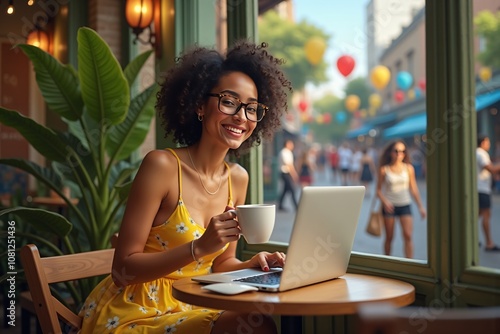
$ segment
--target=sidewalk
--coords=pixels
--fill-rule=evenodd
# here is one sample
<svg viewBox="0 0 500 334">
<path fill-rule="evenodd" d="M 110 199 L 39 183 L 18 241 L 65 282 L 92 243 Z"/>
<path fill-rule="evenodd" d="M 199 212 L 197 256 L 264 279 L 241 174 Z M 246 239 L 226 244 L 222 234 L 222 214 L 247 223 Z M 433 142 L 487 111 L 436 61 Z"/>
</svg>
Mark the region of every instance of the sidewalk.
<svg viewBox="0 0 500 334">
<path fill-rule="evenodd" d="M 372 197 L 375 191 L 375 184 L 373 183 L 370 188 L 368 194 L 364 199 L 354 243 L 353 250 L 356 251 L 375 254 L 383 254 L 383 236 L 379 237 L 374 237 L 367 234 L 364 230 L 369 214 Z M 277 211 L 275 228 L 271 237 L 271 241 L 276 241 L 288 243 L 289 241 L 295 215 L 292 204 L 290 199 L 286 197 L 284 206 L 290 210 L 286 212 L 281 211 Z M 427 219 L 422 220 L 419 215 L 417 207 L 412 203 L 412 210 L 414 218 L 413 225 L 414 223 L 413 239 L 415 247 L 414 252 L 414 259 L 427 261 Z M 479 223 L 478 230 L 479 242 L 482 246 L 479 247 L 479 265 L 494 268 L 500 268 L 500 252 L 488 252 L 484 251 L 484 240 L 481 228 Z M 492 213 L 491 222 L 492 236 L 497 243 L 500 243 L 500 194 L 494 194 L 492 198 Z M 392 256 L 404 257 L 403 245 L 400 226 L 396 223 L 395 237 L 393 241 L 392 250 Z M 330 185 L 340 185 L 339 181 L 330 182 L 332 176 L 328 173 L 324 172 L 315 174 L 315 181 L 313 185 L 321 186 Z M 418 185 L 423 203 L 427 203 L 427 190 L 425 181 L 418 181 Z"/>
</svg>

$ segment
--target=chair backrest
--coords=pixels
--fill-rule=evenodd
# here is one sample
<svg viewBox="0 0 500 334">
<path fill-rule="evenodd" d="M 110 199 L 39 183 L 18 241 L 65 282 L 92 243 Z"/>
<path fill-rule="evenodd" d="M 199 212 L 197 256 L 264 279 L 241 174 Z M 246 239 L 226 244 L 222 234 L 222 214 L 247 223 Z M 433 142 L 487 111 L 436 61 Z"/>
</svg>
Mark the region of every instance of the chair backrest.
<svg viewBox="0 0 500 334">
<path fill-rule="evenodd" d="M 22 247 L 21 252 L 21 259 L 36 313 L 43 333 L 62 333 L 58 315 L 66 323 L 72 327 L 77 331 L 81 328 L 82 320 L 79 316 L 65 306 L 53 296 L 50 290 L 49 284 L 74 280 L 107 274 L 111 273 L 112 262 L 115 249 L 100 250 L 67 255 L 47 257 L 41 257 L 36 246 L 31 243 Z"/>
<path fill-rule="evenodd" d="M 368 304 L 361 307 L 358 313 L 358 334 L 398 334 L 402 333 L 415 334 L 467 333 L 496 334 L 500 333 L 500 307 L 472 307 L 468 308 L 418 307 L 414 306 L 401 308 L 396 308 L 387 304 Z"/>
</svg>

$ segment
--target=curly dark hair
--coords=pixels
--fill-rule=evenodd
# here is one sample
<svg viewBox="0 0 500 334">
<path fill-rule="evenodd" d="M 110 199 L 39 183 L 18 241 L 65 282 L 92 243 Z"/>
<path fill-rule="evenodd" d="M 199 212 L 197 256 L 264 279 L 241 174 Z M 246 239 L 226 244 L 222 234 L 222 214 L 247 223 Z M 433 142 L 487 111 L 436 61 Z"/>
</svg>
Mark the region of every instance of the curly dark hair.
<svg viewBox="0 0 500 334">
<path fill-rule="evenodd" d="M 202 124 L 197 118 L 196 109 L 208 100 L 208 95 L 217 84 L 222 76 L 230 72 L 243 72 L 253 80 L 257 89 L 259 101 L 266 105 L 269 109 L 262 121 L 258 122 L 253 133 L 238 149 L 229 151 L 237 156 L 254 145 L 260 145 L 262 138 L 270 139 L 276 130 L 281 124 L 281 117 L 287 110 L 287 93 L 292 91 L 291 83 L 280 68 L 284 61 L 274 57 L 266 51 L 267 43 L 257 45 L 244 39 L 235 43 L 224 55 L 215 50 L 199 46 L 195 46 L 183 53 L 176 60 L 175 66 L 166 74 L 157 97 L 156 108 L 162 119 L 162 124 L 165 130 L 165 137 L 173 133 L 174 140 L 181 145 L 191 145 L 201 140 Z"/>
<path fill-rule="evenodd" d="M 391 153 L 393 151 L 396 144 L 399 143 L 403 144 L 407 149 L 407 147 L 406 143 L 402 140 L 398 139 L 390 142 L 387 144 L 382 153 L 380 160 L 380 166 L 383 166 L 388 165 L 392 162 L 392 158 Z M 407 152 L 404 157 L 403 162 L 409 164 L 410 162 L 410 158 L 408 152 Z"/>
</svg>

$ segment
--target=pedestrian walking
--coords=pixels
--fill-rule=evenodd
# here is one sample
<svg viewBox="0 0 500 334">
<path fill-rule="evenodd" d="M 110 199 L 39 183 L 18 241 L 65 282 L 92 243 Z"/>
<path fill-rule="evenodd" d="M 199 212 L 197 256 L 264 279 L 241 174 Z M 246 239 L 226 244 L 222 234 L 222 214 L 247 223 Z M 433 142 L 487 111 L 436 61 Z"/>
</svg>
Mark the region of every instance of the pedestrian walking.
<svg viewBox="0 0 500 334">
<path fill-rule="evenodd" d="M 298 164 L 299 168 L 299 180 L 302 187 L 311 185 L 313 181 L 313 173 L 316 169 L 314 162 L 315 155 L 313 149 L 308 149 L 310 150 L 305 150 L 302 154 Z"/>
<path fill-rule="evenodd" d="M 362 167 L 361 160 L 363 154 L 359 147 L 355 145 L 353 152 L 351 160 L 351 164 L 350 168 L 351 178 L 352 185 L 358 185 L 360 181 L 361 171 Z"/>
<path fill-rule="evenodd" d="M 339 155 L 337 149 L 335 145 L 332 145 L 329 152 L 329 158 L 330 166 L 332 173 L 332 178 L 331 183 L 335 183 L 338 177 L 339 171 Z"/>
<path fill-rule="evenodd" d="M 352 162 L 353 153 L 349 146 L 350 145 L 346 142 L 341 145 L 342 146 L 338 149 L 339 161 L 339 165 L 341 173 L 341 184 L 344 186 L 348 185 L 350 181 L 350 170 Z"/>
<path fill-rule="evenodd" d="M 500 172 L 500 164 L 493 165 L 490 159 L 489 151 L 491 144 L 489 138 L 484 135 L 479 135 L 477 139 L 476 159 L 477 161 L 477 183 L 479 206 L 479 217 L 482 221 L 482 227 L 485 239 L 485 251 L 500 251 L 500 247 L 495 244 L 492 238 L 490 226 L 491 210 L 491 196 L 493 179 L 492 178 L 492 173 L 496 173 Z"/>
<path fill-rule="evenodd" d="M 373 176 L 376 174 L 376 167 L 374 161 L 368 153 L 368 149 L 364 148 L 362 150 L 362 156 L 360 161 L 361 165 L 361 170 L 360 181 L 362 185 L 366 188 L 365 194 L 368 198 L 370 195 L 370 186 L 374 178 Z"/>
<path fill-rule="evenodd" d="M 281 176 L 283 184 L 282 192 L 279 199 L 278 210 L 282 211 L 286 211 L 283 205 L 284 198 L 289 193 L 296 210 L 298 206 L 295 191 L 295 184 L 299 182 L 298 174 L 294 166 L 294 154 L 293 156 L 294 143 L 292 139 L 286 140 L 283 148 L 280 152 L 280 164 Z"/>
<path fill-rule="evenodd" d="M 412 239 L 413 227 L 413 222 L 410 205 L 412 195 L 418 207 L 422 218 L 426 218 L 426 211 L 422 203 L 415 178 L 415 172 L 406 150 L 406 144 L 402 141 L 398 140 L 388 144 L 381 156 L 378 176 L 377 189 L 377 195 L 382 203 L 382 211 L 384 218 L 385 237 L 384 246 L 384 251 L 386 255 L 391 255 L 391 245 L 394 237 L 395 219 L 398 218 L 402 229 L 404 244 L 404 253 L 407 258 L 413 258 L 413 252 L 414 248 Z"/>
</svg>

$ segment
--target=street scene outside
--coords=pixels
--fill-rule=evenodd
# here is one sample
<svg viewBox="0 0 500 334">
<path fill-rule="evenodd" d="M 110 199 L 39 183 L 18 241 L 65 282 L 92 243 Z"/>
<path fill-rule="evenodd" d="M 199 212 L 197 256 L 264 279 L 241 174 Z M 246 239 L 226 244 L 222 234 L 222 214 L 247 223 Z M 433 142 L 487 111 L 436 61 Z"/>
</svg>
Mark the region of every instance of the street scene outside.
<svg viewBox="0 0 500 334">
<path fill-rule="evenodd" d="M 373 151 L 372 158 L 375 165 L 379 164 L 380 150 L 393 140 L 403 140 L 414 168 L 423 206 L 427 209 L 427 185 L 425 179 L 426 158 L 436 143 L 427 129 L 427 94 L 425 42 L 425 1 L 415 0 L 402 2 L 357 0 L 342 4 L 342 8 L 335 2 L 295 0 L 292 8 L 285 7 L 262 15 L 259 24 L 259 38 L 269 43 L 271 49 L 287 58 L 287 70 L 294 87 L 294 95 L 283 128 L 273 144 L 264 146 L 264 197 L 266 202 L 277 204 L 277 219 L 272 241 L 288 242 L 293 224 L 295 204 L 287 196 L 283 205 L 288 211 L 279 210 L 279 199 L 283 186 L 279 170 L 278 153 L 283 142 L 291 138 L 295 144 L 294 157 L 298 175 L 309 150 L 319 147 L 325 151 L 340 150 L 344 145 L 352 151 L 352 170 L 357 166 L 358 175 L 355 180 L 360 180 L 362 150 Z M 489 152 L 493 164 L 500 162 L 500 118 L 498 114 L 500 103 L 500 65 L 493 51 L 498 42 L 498 32 L 492 30 L 500 19 L 497 15 L 498 0 L 474 2 L 473 19 L 474 23 L 475 95 L 471 97 L 477 124 L 477 135 L 488 135 L 492 143 Z M 361 211 L 353 251 L 384 255 L 384 235 L 375 238 L 365 232 L 376 184 L 375 178 L 369 185 Z M 414 260 L 428 261 L 427 218 L 422 219 L 414 200 L 411 204 L 413 227 Z M 359 182 L 344 182 L 338 177 L 333 180 L 330 169 L 326 168 L 313 171 L 312 180 L 301 180 L 296 183 L 296 199 L 300 194 L 300 187 L 308 184 L 320 186 L 327 185 L 363 184 Z M 477 225 L 479 265 L 500 269 L 500 252 L 486 251 L 484 234 L 479 219 Z M 491 235 L 495 243 L 500 244 L 500 192 L 498 188 L 492 192 L 491 215 Z M 397 218 L 390 256 L 405 257 L 405 252 L 401 226 Z M 300 61 L 294 57 L 296 51 L 302 44 L 305 55 Z M 493 172 L 493 179 L 500 184 L 499 176 Z M 374 179 L 378 172 L 371 172 Z"/>
<path fill-rule="evenodd" d="M 382 255 L 384 235 L 377 237 L 368 235 L 365 230 L 369 215 L 372 198 L 375 192 L 375 181 L 367 189 L 368 194 L 364 200 L 360 214 L 355 238 L 354 242 L 353 251 L 367 253 Z M 277 210 L 275 226 L 271 237 L 271 241 L 283 242 L 288 243 L 290 238 L 295 216 L 293 205 L 287 196 L 284 206 L 288 211 L 281 211 Z M 427 231 L 427 219 L 422 220 L 418 215 L 418 210 L 412 202 L 413 223 L 414 259 L 427 262 L 428 254 Z M 479 265 L 481 266 L 500 269 L 500 252 L 486 252 L 484 249 L 484 242 L 482 232 L 478 226 Z M 500 240 L 500 194 L 496 193 L 492 195 L 492 212 L 491 227 L 494 240 Z M 326 169 L 314 173 L 312 186 L 340 186 L 340 178 L 333 179 L 330 170 Z M 396 230 L 392 248 L 392 255 L 396 257 L 404 257 L 403 246 L 403 241 L 399 224 L 396 223 Z M 427 186 L 425 180 L 418 180 L 418 186 L 423 202 L 427 204 Z M 297 190 L 297 199 L 300 195 L 300 190 Z M 273 200 L 268 203 L 275 203 Z M 331 215 L 336 215 L 333 211 Z M 311 221 L 315 218 L 311 216 Z"/>
</svg>

